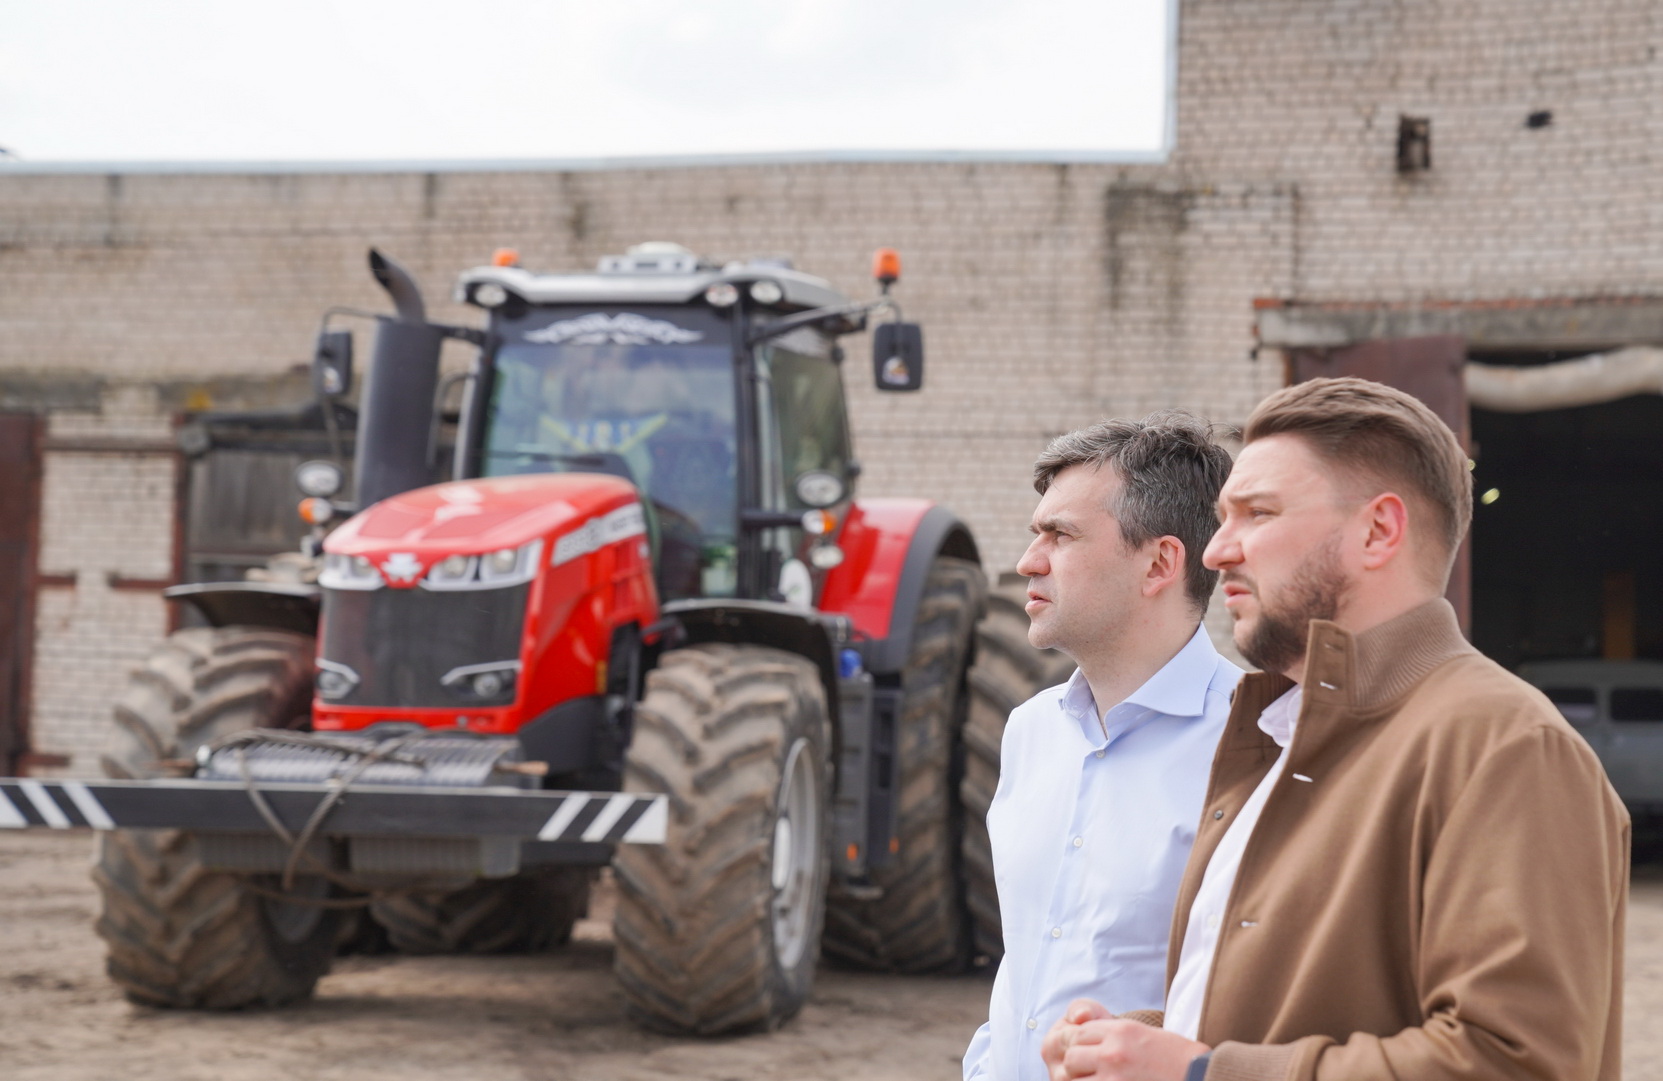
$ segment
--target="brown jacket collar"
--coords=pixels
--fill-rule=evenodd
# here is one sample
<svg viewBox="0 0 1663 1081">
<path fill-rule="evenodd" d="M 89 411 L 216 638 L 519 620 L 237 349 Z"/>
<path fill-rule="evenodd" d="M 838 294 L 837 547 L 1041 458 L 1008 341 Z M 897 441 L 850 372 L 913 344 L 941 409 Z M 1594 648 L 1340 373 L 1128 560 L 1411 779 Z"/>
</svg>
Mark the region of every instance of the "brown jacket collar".
<svg viewBox="0 0 1663 1081">
<path fill-rule="evenodd" d="M 1328 711 L 1373 712 L 1394 702 L 1436 668 L 1456 656 L 1476 652 L 1460 633 L 1454 610 L 1446 600 L 1440 598 L 1421 605 L 1385 623 L 1355 635 L 1326 620 L 1311 621 L 1303 684 L 1305 703 L 1321 703 Z M 1256 720 L 1265 707 L 1293 686 L 1292 681 L 1277 673 L 1253 672 L 1244 677 L 1236 694 L 1236 715 Z M 1256 723 L 1239 727 L 1234 734 L 1258 745 Z"/>
</svg>

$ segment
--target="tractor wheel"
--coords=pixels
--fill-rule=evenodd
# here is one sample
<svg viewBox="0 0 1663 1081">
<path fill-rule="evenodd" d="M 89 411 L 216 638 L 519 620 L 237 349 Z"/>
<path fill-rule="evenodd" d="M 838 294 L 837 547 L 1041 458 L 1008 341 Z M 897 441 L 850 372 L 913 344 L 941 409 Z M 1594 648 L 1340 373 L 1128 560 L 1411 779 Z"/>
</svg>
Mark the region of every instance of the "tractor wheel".
<svg viewBox="0 0 1663 1081">
<path fill-rule="evenodd" d="M 828 872 L 829 724 L 820 674 L 808 659 L 775 649 L 740 645 L 704 644 L 665 653 L 647 679 L 625 765 L 625 790 L 669 794 L 670 812 L 665 845 L 621 845 L 613 864 L 619 890 L 614 926 L 615 966 L 632 1018 L 653 1029 L 706 1035 L 773 1028 L 799 1011 L 809 992 L 817 960 Z"/>
<path fill-rule="evenodd" d="M 913 646 L 904 672 L 896 735 L 898 822 L 892 863 L 872 870 L 869 878 L 883 891 L 878 899 L 860 900 L 835 893 L 829 903 L 825 944 L 828 954 L 862 967 L 907 973 L 954 972 L 970 960 L 970 938 L 961 892 L 959 858 L 960 810 L 957 797 L 959 766 L 956 745 L 965 710 L 965 670 L 972 630 L 985 593 L 985 578 L 976 563 L 942 556 L 935 561 L 927 580 L 915 626 Z"/>
<path fill-rule="evenodd" d="M 574 923 L 587 912 L 591 872 L 583 868 L 560 868 L 555 870 L 527 873 L 503 880 L 481 880 L 454 891 L 426 891 L 388 895 L 371 905 L 371 916 L 386 932 L 390 944 L 399 951 L 414 954 L 465 953 L 480 954 L 538 952 L 568 943 Z"/>
<path fill-rule="evenodd" d="M 965 765 L 959 793 L 964 811 L 963 854 L 967 904 L 970 911 L 976 952 L 995 962 L 1003 955 L 1002 934 L 986 817 L 998 780 L 1002 738 L 1010 712 L 1040 690 L 1064 682 L 1075 668 L 1072 661 L 1053 650 L 1039 650 L 1028 643 L 1024 580 L 1016 579 L 989 592 L 987 613 L 977 628 L 977 659 L 969 674 L 970 704 L 963 735 Z"/>
<path fill-rule="evenodd" d="M 194 835 L 176 830 L 120 830 L 100 834 L 94 877 L 103 901 L 96 929 L 106 941 L 108 973 L 132 1001 L 154 1006 L 219 1009 L 278 1005 L 306 998 L 329 965 L 337 936 L 338 910 L 271 899 L 277 876 L 240 876 L 203 869 Z M 309 721 L 313 638 L 250 626 L 178 631 L 134 672 L 114 711 L 115 728 L 101 763 L 109 777 L 142 778 L 176 775 L 168 760 L 189 760 L 199 746 L 226 734 L 256 727 L 295 728 Z M 314 899 L 327 898 L 330 885 L 320 877 L 297 878 L 294 893 Z"/>
</svg>

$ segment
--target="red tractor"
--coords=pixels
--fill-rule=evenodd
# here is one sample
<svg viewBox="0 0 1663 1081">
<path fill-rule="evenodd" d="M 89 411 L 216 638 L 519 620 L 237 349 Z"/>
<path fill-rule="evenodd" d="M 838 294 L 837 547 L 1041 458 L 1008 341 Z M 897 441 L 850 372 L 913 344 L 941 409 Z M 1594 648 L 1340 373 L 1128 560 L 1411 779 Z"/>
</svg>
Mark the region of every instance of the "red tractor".
<svg viewBox="0 0 1663 1081">
<path fill-rule="evenodd" d="M 713 265 L 674 245 L 642 245 L 586 274 L 532 274 L 509 255 L 461 275 L 456 296 L 487 313 L 485 330 L 430 323 L 411 276 L 373 251 L 370 265 L 398 310 L 382 318 L 358 404 L 352 490 L 340 460 L 309 462 L 296 473 L 312 522 L 315 581 L 209 583 L 174 588 L 209 624 L 177 632 L 136 673 L 118 705 L 104 782 L 0 781 L 0 825 L 89 824 L 102 830 L 96 870 L 111 975 L 135 1001 L 224 1009 L 307 997 L 353 921 L 409 951 L 540 949 L 566 940 L 601 866 L 617 878 L 616 969 L 634 1016 L 650 1026 L 703 1034 L 773 1027 L 802 1006 L 821 950 L 858 964 L 903 972 L 948 971 L 1000 948 L 981 817 L 991 792 L 1005 710 L 1060 672 L 1021 640 L 1020 608 L 997 598 L 976 677 L 969 676 L 987 593 L 973 536 L 951 513 L 922 499 L 856 499 L 838 341 L 884 310 L 895 316 L 875 327 L 874 379 L 882 391 L 919 388 L 923 341 L 889 296 L 897 261 L 880 252 L 878 299 L 856 304 L 781 260 Z M 313 376 L 330 417 L 351 385 L 351 335 L 325 324 Z M 441 380 L 440 347 L 455 338 L 479 347 L 467 371 Z"/>
</svg>

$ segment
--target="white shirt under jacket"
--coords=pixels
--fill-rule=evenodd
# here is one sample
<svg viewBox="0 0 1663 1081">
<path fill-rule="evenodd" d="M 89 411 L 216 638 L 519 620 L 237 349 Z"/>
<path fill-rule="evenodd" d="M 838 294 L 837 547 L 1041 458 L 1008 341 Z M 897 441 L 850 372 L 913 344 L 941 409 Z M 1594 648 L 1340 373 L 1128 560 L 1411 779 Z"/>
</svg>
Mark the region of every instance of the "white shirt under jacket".
<svg viewBox="0 0 1663 1081">
<path fill-rule="evenodd" d="M 1212 965 L 1220 937 L 1222 917 L 1227 907 L 1243 854 L 1271 791 L 1283 774 L 1302 699 L 1302 688 L 1296 685 L 1264 709 L 1257 725 L 1282 748 L 1278 758 L 1245 803 L 1210 858 L 1188 918 L 1179 961 L 1166 1005 L 1163 1027 L 1191 1039 L 1196 1039 Z M 1296 780 L 1310 780 L 1295 773 Z"/>
<path fill-rule="evenodd" d="M 1002 742 L 1000 779 L 987 816 L 1006 951 L 991 991 L 990 1020 L 975 1033 L 962 1063 L 965 1080 L 1044 1081 L 1046 1072 L 1039 1050 L 1046 1033 L 1074 998 L 1089 996 L 1115 1012 L 1162 1007 L 1170 926 L 1179 883 L 1194 839 L 1213 757 L 1241 670 L 1218 654 L 1202 627 L 1187 644 L 1138 690 L 1100 716 L 1089 686 L 1078 671 L 1066 684 L 1043 691 L 1012 712 Z"/>
</svg>

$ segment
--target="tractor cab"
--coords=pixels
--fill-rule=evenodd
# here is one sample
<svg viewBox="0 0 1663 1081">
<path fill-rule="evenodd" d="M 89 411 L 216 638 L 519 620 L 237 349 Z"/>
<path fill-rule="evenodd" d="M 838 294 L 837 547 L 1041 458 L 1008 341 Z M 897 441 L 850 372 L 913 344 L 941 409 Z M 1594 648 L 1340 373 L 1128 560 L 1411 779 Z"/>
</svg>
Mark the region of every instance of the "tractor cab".
<svg viewBox="0 0 1663 1081">
<path fill-rule="evenodd" d="M 663 600 L 737 597 L 813 605 L 830 564 L 803 529 L 805 513 L 846 507 L 859 466 L 851 455 L 836 336 L 862 327 L 865 314 L 824 281 L 796 271 L 780 259 L 715 267 L 676 245 L 648 244 L 605 260 L 590 274 L 533 274 L 513 265 L 513 255 L 462 275 L 458 296 L 490 312 L 489 348 L 475 372 L 463 413 L 457 475 L 486 477 L 532 473 L 608 473 L 628 480 L 644 494 L 658 590 Z"/>
</svg>

